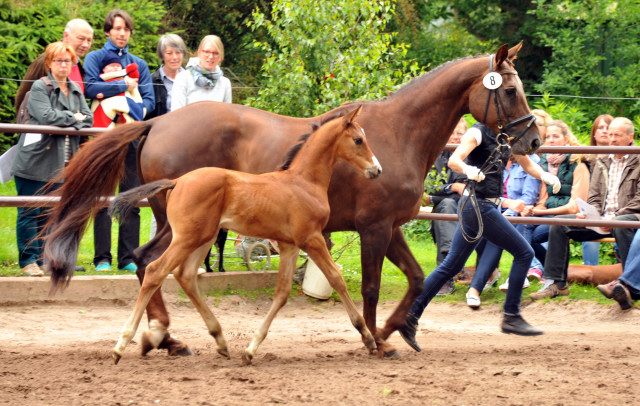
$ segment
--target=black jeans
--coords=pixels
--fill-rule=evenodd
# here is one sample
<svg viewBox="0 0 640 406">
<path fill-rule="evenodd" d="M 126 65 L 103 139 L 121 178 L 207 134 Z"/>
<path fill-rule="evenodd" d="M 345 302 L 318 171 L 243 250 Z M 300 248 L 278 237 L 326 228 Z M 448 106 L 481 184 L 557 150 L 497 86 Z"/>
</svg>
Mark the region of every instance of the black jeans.
<svg viewBox="0 0 640 406">
<path fill-rule="evenodd" d="M 126 221 L 120 223 L 118 234 L 118 268 L 120 269 L 133 262 L 133 250 L 139 246 L 140 234 L 140 209 L 136 207 L 129 215 Z M 108 262 L 110 265 L 112 261 L 111 248 L 111 229 L 112 221 L 108 213 L 106 207 L 97 212 L 94 222 L 94 264 L 96 265 L 101 262 Z M 124 192 L 141 185 L 140 184 L 137 174 L 136 150 L 140 140 L 135 140 L 129 145 L 125 161 L 125 172 L 124 177 L 119 186 L 119 191 Z"/>
<path fill-rule="evenodd" d="M 627 228 L 612 228 L 610 234 L 601 234 L 593 230 L 583 227 L 560 225 L 552 225 L 549 231 L 549 244 L 544 265 L 543 278 L 561 282 L 567 282 L 567 276 L 570 252 L 569 248 L 570 240 L 582 242 L 585 241 L 590 241 L 606 237 L 615 237 L 618 248 L 621 261 L 624 264 L 628 255 L 630 246 L 636 230 Z M 627 221 L 639 221 L 635 214 L 627 214 L 618 216 L 614 220 Z M 576 215 L 562 215 L 557 218 L 576 218 Z"/>
</svg>

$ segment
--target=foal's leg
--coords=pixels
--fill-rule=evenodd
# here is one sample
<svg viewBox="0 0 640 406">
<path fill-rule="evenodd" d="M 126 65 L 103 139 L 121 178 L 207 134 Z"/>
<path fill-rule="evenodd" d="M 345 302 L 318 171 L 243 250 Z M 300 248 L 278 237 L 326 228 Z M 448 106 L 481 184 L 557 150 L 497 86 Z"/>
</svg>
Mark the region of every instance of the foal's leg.
<svg viewBox="0 0 640 406">
<path fill-rule="evenodd" d="M 299 254 L 299 250 L 296 246 L 287 243 L 279 242 L 280 254 L 280 260 L 278 278 L 274 299 L 267 315 L 260 326 L 254 334 L 254 337 L 242 356 L 242 360 L 245 365 L 250 364 L 257 351 L 258 347 L 265 338 L 268 332 L 269 327 L 277 313 L 285 304 L 291 291 L 291 286 L 296 263 Z"/>
<path fill-rule="evenodd" d="M 113 351 L 113 358 L 116 365 L 121 357 L 127 345 L 134 337 L 146 307 L 155 291 L 159 288 L 170 271 L 178 266 L 186 255 L 174 254 L 175 246 L 172 244 L 166 252 L 157 260 L 148 265 L 142 285 L 133 311 L 131 315 L 123 328 L 119 339 Z"/>
<path fill-rule="evenodd" d="M 204 244 L 191 254 L 188 257 L 180 267 L 174 271 L 174 276 L 194 305 L 204 320 L 209 332 L 217 342 L 217 352 L 225 357 L 229 358 L 229 354 L 226 341 L 223 336 L 221 327 L 217 319 L 204 300 L 201 296 L 197 286 L 197 271 L 199 264 L 201 264 L 209 249 L 213 241 Z"/>
<path fill-rule="evenodd" d="M 150 351 L 155 348 L 168 350 L 169 355 L 178 355 L 187 356 L 193 354 L 186 344 L 171 337 L 167 330 L 170 323 L 169 316 L 162 297 L 162 291 L 158 288 L 151 298 L 147 306 L 148 326 L 148 330 L 143 332 L 141 339 L 141 354 L 144 356 Z M 167 223 L 166 217 L 163 212 L 162 215 L 156 215 L 158 226 L 156 234 L 152 240 L 138 248 L 134 252 L 134 257 L 135 261 L 138 266 L 137 275 L 142 286 L 147 266 L 153 261 L 160 257 L 163 252 L 167 249 L 171 241 L 172 237 L 171 229 Z"/>
<path fill-rule="evenodd" d="M 332 259 L 326 245 L 326 243 L 321 234 L 308 239 L 305 249 L 311 259 L 316 263 L 328 280 L 331 286 L 338 293 L 354 327 L 359 331 L 362 337 L 362 341 L 369 350 L 371 352 L 376 350 L 376 344 L 375 339 L 366 325 L 363 317 L 358 311 L 353 301 L 348 293 L 346 283 L 338 267 Z"/>
</svg>

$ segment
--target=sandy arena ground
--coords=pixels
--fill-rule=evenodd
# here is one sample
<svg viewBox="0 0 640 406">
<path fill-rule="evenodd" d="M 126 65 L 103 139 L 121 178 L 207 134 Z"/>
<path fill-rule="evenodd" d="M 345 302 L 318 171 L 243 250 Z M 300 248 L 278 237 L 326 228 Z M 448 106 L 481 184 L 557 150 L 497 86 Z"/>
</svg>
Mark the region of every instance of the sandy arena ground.
<svg viewBox="0 0 640 406">
<path fill-rule="evenodd" d="M 473 311 L 463 305 L 432 303 L 421 320 L 418 339 L 424 350 L 420 353 L 413 352 L 395 332 L 389 340 L 399 348 L 402 360 L 382 360 L 368 355 L 340 304 L 296 298 L 281 310 L 251 366 L 243 366 L 240 357 L 270 304 L 267 300 L 249 301 L 236 297 L 208 300 L 222 324 L 232 357 L 229 361 L 216 354 L 214 342 L 194 308 L 178 296 L 168 297 L 173 336 L 186 341 L 196 354 L 192 357 L 168 357 L 165 352 L 154 351 L 144 358 L 140 357 L 139 332 L 118 365 L 114 365 L 110 353 L 132 308 L 132 303 L 96 303 L 81 305 L 38 304 L 0 308 L 0 405 L 233 405 L 276 404 L 361 405 L 411 404 L 416 405 L 541 405 L 640 404 L 640 387 L 637 373 L 640 369 L 640 309 L 622 312 L 614 302 L 610 307 L 588 303 L 529 303 L 522 311 L 526 319 L 546 332 L 540 337 L 519 337 L 499 333 L 500 309 L 496 304 Z M 396 304 L 385 303 L 378 307 L 380 324 Z"/>
</svg>

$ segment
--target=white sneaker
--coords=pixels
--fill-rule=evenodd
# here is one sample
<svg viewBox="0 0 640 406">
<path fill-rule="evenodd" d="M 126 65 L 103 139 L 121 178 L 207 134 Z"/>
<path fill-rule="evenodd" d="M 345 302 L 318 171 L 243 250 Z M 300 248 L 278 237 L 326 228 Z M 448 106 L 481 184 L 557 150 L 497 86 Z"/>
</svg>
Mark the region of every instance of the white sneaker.
<svg viewBox="0 0 640 406">
<path fill-rule="evenodd" d="M 496 268 L 496 269 L 490 278 L 486 283 L 483 289 L 483 292 L 489 289 L 497 283 L 501 276 L 500 270 Z"/>
<path fill-rule="evenodd" d="M 499 286 L 499 290 L 503 292 L 507 292 L 508 288 L 508 278 L 507 281 L 503 284 Z M 525 278 L 523 285 L 523 289 L 526 289 L 530 287 L 530 283 L 528 279 Z"/>
<path fill-rule="evenodd" d="M 477 309 L 481 306 L 481 301 L 479 297 L 475 296 L 469 295 L 469 292 L 467 292 L 466 297 L 466 301 L 468 306 L 473 309 Z"/>
<path fill-rule="evenodd" d="M 197 273 L 197 275 L 205 274 L 207 272 L 205 268 L 201 267 L 199 267 Z"/>
</svg>

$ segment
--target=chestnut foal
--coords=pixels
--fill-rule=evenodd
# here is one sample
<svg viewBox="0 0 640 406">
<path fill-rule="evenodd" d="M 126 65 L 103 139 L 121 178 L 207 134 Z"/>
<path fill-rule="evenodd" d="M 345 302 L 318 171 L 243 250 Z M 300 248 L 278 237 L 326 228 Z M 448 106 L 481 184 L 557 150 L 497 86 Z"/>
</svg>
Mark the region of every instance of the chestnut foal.
<svg viewBox="0 0 640 406">
<path fill-rule="evenodd" d="M 260 344 L 266 336 L 272 320 L 288 298 L 299 250 L 303 249 L 320 268 L 339 295 L 355 328 L 359 331 L 366 347 L 372 352 L 376 350 L 376 343 L 350 296 L 341 273 L 331 257 L 322 234 L 330 215 L 327 193 L 334 164 L 339 159 L 345 160 L 368 178 L 376 178 L 381 172 L 381 167 L 369 147 L 363 130 L 354 120 L 361 110 L 361 106 L 343 116 L 329 121 L 291 149 L 280 171 L 257 175 L 218 168 L 201 168 L 188 173 L 175 180 L 159 180 L 119 195 L 112 204 L 112 211 L 123 218 L 136 201 L 163 191 L 167 193 L 167 217 L 173 233 L 173 238 L 167 250 L 148 266 L 133 312 L 124 327 L 113 351 L 113 359 L 117 364 L 127 345 L 134 336 L 149 300 L 169 273 L 173 272 L 174 276 L 202 316 L 210 333 L 216 340 L 218 353 L 229 358 L 226 341 L 223 337 L 220 324 L 199 293 L 197 286 L 197 270 L 216 238 L 220 226 L 243 235 L 277 240 L 280 248 L 280 261 L 278 279 L 272 307 L 241 358 L 245 364 L 250 364 Z M 145 337 L 153 343 L 163 339 L 164 331 L 156 337 Z"/>
</svg>

